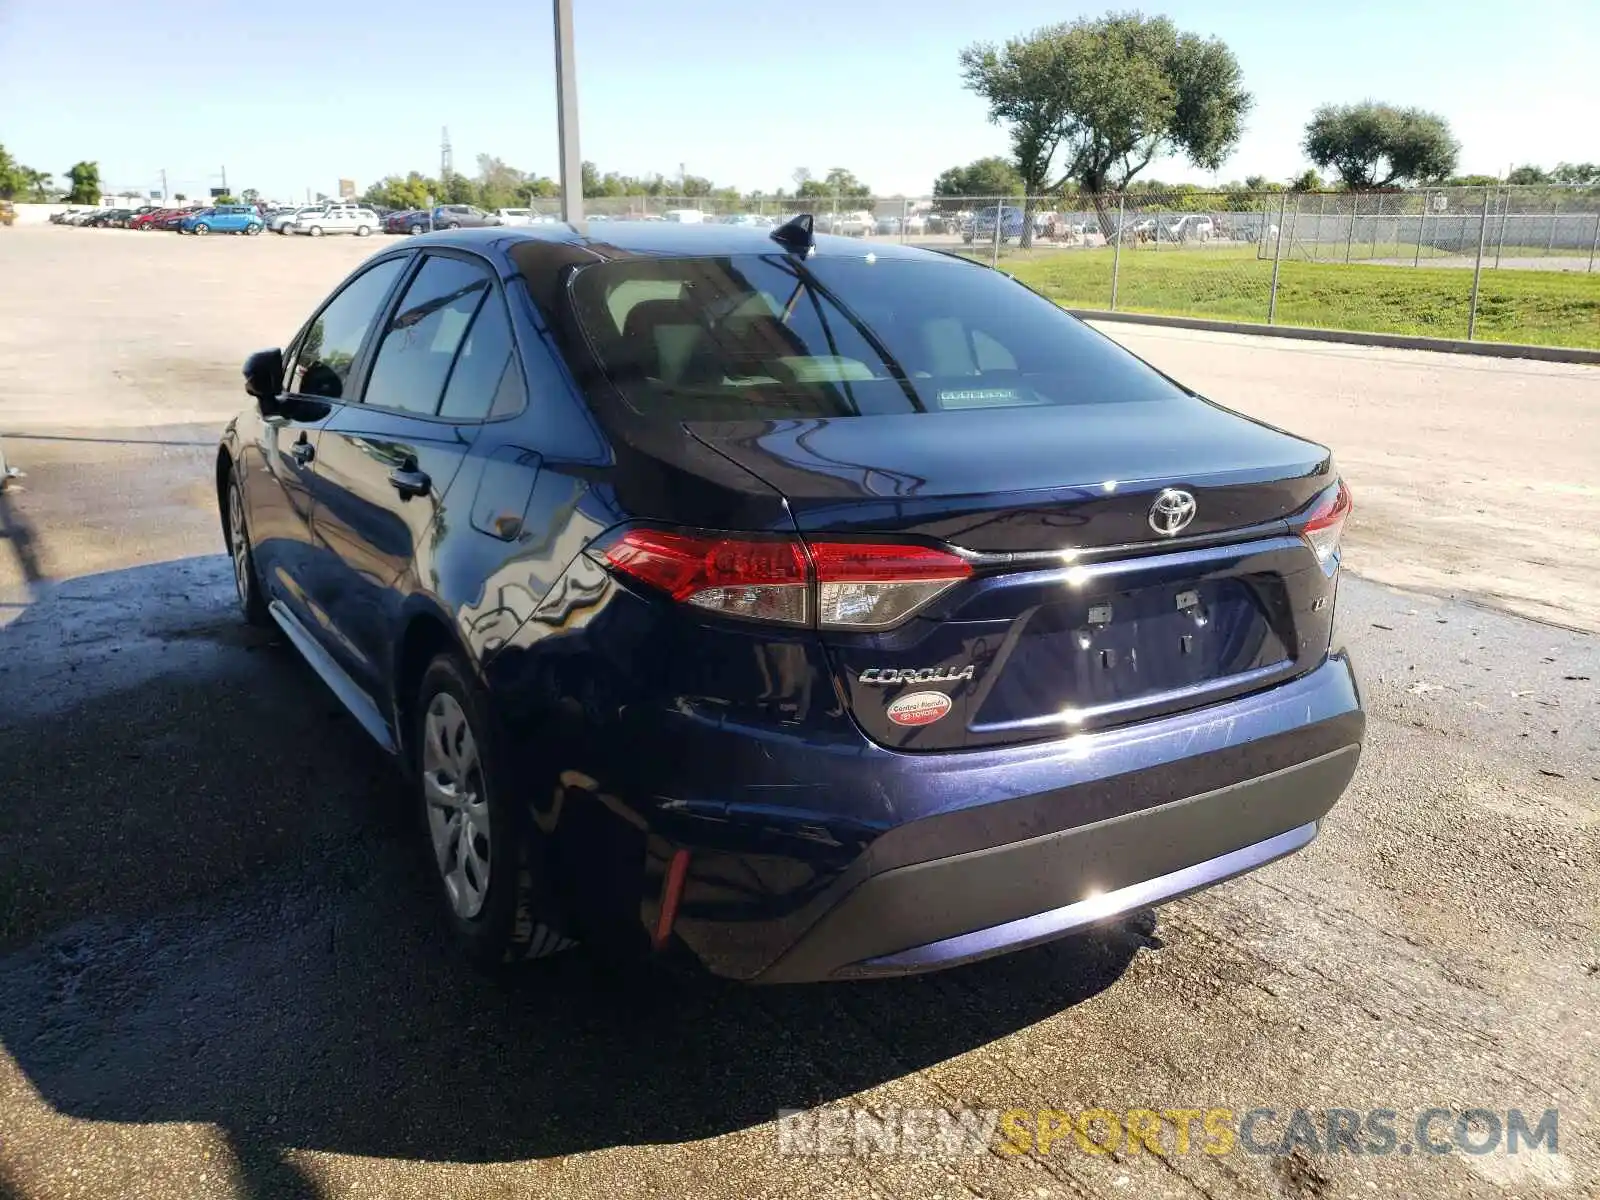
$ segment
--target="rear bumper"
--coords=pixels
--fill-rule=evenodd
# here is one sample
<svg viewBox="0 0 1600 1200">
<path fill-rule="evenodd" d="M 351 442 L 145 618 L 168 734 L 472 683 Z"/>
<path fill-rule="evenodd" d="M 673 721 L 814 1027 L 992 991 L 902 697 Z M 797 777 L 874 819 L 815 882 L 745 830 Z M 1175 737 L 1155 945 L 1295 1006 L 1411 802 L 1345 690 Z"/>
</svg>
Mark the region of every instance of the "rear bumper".
<svg viewBox="0 0 1600 1200">
<path fill-rule="evenodd" d="M 797 758 L 773 748 L 774 782 L 761 784 L 761 802 L 679 800 L 652 822 L 650 858 L 662 866 L 679 848 L 690 852 L 689 877 L 674 932 L 715 974 L 757 982 L 783 983 L 916 973 L 968 962 L 1043 942 L 1117 915 L 1168 901 L 1264 865 L 1307 845 L 1355 772 L 1365 728 L 1359 693 L 1348 658 L 1337 653 L 1309 674 L 1259 693 L 1167 718 L 1048 743 L 990 751 L 911 755 L 876 750 L 809 771 L 805 765 L 824 751 Z M 730 759 L 678 729 L 684 760 L 706 765 L 693 790 L 703 798 Z M 649 927 L 659 918 L 651 888 L 640 913 Z"/>
<path fill-rule="evenodd" d="M 1351 745 L 1288 769 L 1157 807 L 1040 837 L 894 869 L 870 877 L 834 907 L 759 979 L 774 983 L 916 973 L 970 962 L 1045 942 L 1116 916 L 1170 901 L 1259 867 L 1304 847 L 1346 786 L 1356 766 L 1360 747 Z"/>
</svg>

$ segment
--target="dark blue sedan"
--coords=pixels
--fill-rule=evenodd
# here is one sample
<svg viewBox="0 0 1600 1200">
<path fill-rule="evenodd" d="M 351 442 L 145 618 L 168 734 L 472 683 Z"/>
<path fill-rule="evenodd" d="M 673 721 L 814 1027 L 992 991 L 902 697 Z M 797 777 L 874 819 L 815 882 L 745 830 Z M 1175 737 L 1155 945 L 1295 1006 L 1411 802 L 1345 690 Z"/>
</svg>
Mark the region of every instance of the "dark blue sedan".
<svg viewBox="0 0 1600 1200">
<path fill-rule="evenodd" d="M 376 255 L 343 282 L 286 345 L 245 365 L 251 405 L 226 428 L 216 463 L 217 496 L 245 615 L 280 628 L 410 782 L 449 929 L 468 955 L 484 965 L 541 956 L 579 940 L 625 956 L 685 949 L 718 975 L 775 983 L 933 970 L 1038 943 L 1199 890 L 1307 845 L 1355 771 L 1365 725 L 1355 676 L 1331 634 L 1348 494 L 1326 449 L 1200 398 L 1008 277 L 951 255 L 814 234 L 805 216 L 778 229 L 609 222 L 587 234 L 565 225 L 428 234 Z"/>
</svg>

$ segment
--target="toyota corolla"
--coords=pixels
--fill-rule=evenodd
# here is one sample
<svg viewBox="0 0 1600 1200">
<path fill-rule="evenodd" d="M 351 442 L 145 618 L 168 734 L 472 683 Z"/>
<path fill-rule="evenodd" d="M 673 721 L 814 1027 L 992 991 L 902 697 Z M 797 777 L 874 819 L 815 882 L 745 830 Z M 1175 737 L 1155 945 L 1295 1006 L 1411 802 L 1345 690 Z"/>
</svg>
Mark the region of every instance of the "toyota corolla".
<svg viewBox="0 0 1600 1200">
<path fill-rule="evenodd" d="M 536 958 L 579 940 L 622 955 L 686 951 L 716 974 L 764 983 L 856 978 L 931 970 L 1029 946 L 1217 884 L 1305 847 L 1353 775 L 1365 728 L 1357 682 L 1332 633 L 1342 531 L 1352 503 L 1328 450 L 1197 396 L 1002 273 L 935 251 L 817 235 L 803 216 L 778 229 L 636 223 L 491 229 L 425 235 L 376 255 L 342 283 L 281 350 L 260 351 L 244 367 L 250 405 L 225 429 L 216 464 L 216 488 L 244 615 L 279 628 L 407 779 L 446 925 L 468 956 L 484 965 Z"/>
</svg>

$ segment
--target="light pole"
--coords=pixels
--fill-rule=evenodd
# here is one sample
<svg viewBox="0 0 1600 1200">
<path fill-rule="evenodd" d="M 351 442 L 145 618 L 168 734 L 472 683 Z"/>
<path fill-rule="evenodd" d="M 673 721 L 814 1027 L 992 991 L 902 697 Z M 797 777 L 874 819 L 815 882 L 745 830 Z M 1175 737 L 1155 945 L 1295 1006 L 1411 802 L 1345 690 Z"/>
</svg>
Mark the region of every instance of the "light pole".
<svg viewBox="0 0 1600 1200">
<path fill-rule="evenodd" d="M 580 226 L 583 220 L 582 169 L 579 145 L 572 6 L 572 0 L 553 0 L 555 33 L 556 77 L 558 96 L 558 137 L 563 221 Z"/>
</svg>

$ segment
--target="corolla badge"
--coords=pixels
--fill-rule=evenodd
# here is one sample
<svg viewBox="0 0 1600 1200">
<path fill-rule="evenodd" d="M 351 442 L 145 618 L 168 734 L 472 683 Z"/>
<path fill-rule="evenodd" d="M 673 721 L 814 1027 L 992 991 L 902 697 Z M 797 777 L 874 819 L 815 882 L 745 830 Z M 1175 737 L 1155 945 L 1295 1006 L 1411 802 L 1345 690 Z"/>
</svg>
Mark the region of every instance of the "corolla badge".
<svg viewBox="0 0 1600 1200">
<path fill-rule="evenodd" d="M 1158 494 L 1150 509 L 1148 520 L 1153 531 L 1164 536 L 1174 536 L 1188 526 L 1196 516 L 1197 506 L 1194 495 L 1181 489 L 1167 488 Z"/>
<path fill-rule="evenodd" d="M 904 669 L 886 668 L 870 668 L 860 672 L 858 683 L 870 685 L 889 685 L 903 683 L 945 683 L 972 680 L 976 670 L 971 664 L 963 667 L 908 668 Z"/>
</svg>

